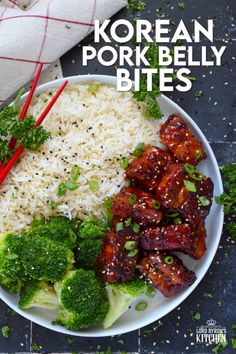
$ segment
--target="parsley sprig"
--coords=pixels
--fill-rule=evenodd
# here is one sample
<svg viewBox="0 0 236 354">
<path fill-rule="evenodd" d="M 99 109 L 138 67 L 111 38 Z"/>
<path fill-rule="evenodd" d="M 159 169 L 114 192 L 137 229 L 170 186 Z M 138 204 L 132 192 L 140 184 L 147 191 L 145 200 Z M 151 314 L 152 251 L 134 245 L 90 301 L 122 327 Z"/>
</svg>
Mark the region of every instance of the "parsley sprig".
<svg viewBox="0 0 236 354">
<path fill-rule="evenodd" d="M 46 142 L 50 135 L 50 133 L 48 132 L 41 126 L 34 128 L 35 121 L 32 116 L 26 116 L 24 120 L 20 121 L 18 119 L 19 111 L 17 106 L 20 98 L 24 90 L 20 90 L 18 95 L 13 104 L 2 109 L 0 113 L 0 162 L 7 162 L 14 152 L 15 151 L 8 148 L 10 136 L 12 136 L 17 139 L 20 144 L 27 150 L 38 150 L 40 146 Z"/>
<path fill-rule="evenodd" d="M 236 166 L 235 162 L 230 164 L 225 164 L 224 166 L 220 167 L 221 172 L 224 178 L 223 182 L 224 188 L 224 193 L 223 193 L 215 198 L 217 204 L 220 204 L 224 206 L 224 211 L 226 215 L 236 212 Z"/>
<path fill-rule="evenodd" d="M 147 75 L 142 74 L 140 78 L 140 91 L 133 91 L 133 97 L 139 102 L 143 102 L 144 104 L 147 115 L 155 118 L 156 119 L 161 119 L 163 115 L 161 111 L 160 107 L 156 99 L 161 93 L 159 87 L 159 77 L 158 73 L 153 75 L 152 91 L 147 91 Z M 158 52 L 159 48 L 153 43 L 148 43 L 149 48 L 147 52 L 146 57 L 150 65 L 150 68 L 154 68 L 159 70 L 160 66 L 158 62 Z"/>
</svg>

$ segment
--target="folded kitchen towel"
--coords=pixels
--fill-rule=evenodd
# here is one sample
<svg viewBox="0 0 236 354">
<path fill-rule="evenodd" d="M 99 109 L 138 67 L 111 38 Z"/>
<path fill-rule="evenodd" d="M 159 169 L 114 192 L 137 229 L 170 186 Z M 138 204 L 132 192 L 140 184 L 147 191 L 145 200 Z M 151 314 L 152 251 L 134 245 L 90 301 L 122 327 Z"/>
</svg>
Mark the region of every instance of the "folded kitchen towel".
<svg viewBox="0 0 236 354">
<path fill-rule="evenodd" d="M 31 79 L 35 74 L 38 63 L 42 63 L 49 64 L 53 62 L 93 31 L 95 19 L 104 20 L 110 17 L 127 4 L 127 0 L 2 0 L 0 3 L 0 101 L 5 100 L 19 88 Z"/>
</svg>

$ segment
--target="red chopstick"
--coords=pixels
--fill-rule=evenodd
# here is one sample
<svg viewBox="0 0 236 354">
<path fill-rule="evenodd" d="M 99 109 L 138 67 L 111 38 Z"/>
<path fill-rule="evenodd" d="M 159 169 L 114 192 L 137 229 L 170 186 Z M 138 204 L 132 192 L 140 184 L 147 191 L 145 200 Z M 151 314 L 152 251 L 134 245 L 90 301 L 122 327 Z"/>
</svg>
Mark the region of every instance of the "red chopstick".
<svg viewBox="0 0 236 354">
<path fill-rule="evenodd" d="M 24 119 L 27 114 L 28 109 L 32 100 L 33 95 L 35 91 L 37 84 L 43 68 L 43 64 L 40 64 L 37 71 L 36 75 L 33 82 L 29 93 L 27 97 L 22 110 L 19 116 L 19 120 L 24 120 Z M 9 150 L 13 150 L 15 148 L 16 142 L 16 140 L 13 136 L 10 140 L 9 145 Z M 0 172 L 2 171 L 5 165 L 5 163 L 3 162 L 1 163 L 0 164 Z"/>
<path fill-rule="evenodd" d="M 24 147 L 21 146 L 17 148 L 17 149 L 7 163 L 4 168 L 0 173 L 0 184 L 2 184 L 9 173 L 20 157 L 24 152 L 25 151 Z M 46 117 L 47 115 L 54 105 L 64 89 L 68 83 L 68 81 L 65 81 L 57 92 L 56 94 L 45 109 L 34 125 L 35 128 L 39 126 L 43 121 Z"/>
</svg>

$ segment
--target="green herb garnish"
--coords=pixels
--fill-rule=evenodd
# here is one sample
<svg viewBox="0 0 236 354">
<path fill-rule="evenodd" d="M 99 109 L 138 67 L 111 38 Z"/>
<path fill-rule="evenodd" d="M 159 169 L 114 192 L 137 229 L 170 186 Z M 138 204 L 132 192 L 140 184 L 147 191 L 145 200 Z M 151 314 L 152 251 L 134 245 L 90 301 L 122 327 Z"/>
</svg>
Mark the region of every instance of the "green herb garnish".
<svg viewBox="0 0 236 354">
<path fill-rule="evenodd" d="M 188 180 L 184 180 L 184 185 L 187 190 L 191 192 L 195 192 L 197 191 L 196 188 L 195 184 L 192 182 Z"/>
<path fill-rule="evenodd" d="M 186 6 L 184 2 L 179 2 L 178 5 L 179 8 L 183 10 L 183 8 L 184 10 Z"/>
<path fill-rule="evenodd" d="M 2 336 L 5 338 L 8 338 L 10 333 L 10 327 L 6 325 L 7 326 L 3 326 L 1 329 Z"/>
<path fill-rule="evenodd" d="M 196 91 L 194 95 L 194 97 L 199 98 L 203 96 L 204 95 L 203 91 L 199 90 L 200 91 Z"/>
<path fill-rule="evenodd" d="M 200 320 L 201 316 L 202 315 L 198 312 L 194 312 L 193 314 L 192 312 L 192 320 Z"/>
<path fill-rule="evenodd" d="M 77 182 L 71 181 L 67 181 L 65 182 L 61 182 L 58 187 L 57 196 L 60 197 L 64 196 L 67 192 L 68 191 L 73 191 L 79 188 L 79 186 Z"/>
<path fill-rule="evenodd" d="M 225 214 L 227 215 L 231 213 L 236 213 L 236 166 L 235 162 L 230 164 L 226 164 L 220 168 L 222 174 L 224 178 L 223 182 L 224 186 L 224 193 L 223 193 L 219 196 L 215 197 L 215 200 L 217 204 L 223 205 Z"/>
<path fill-rule="evenodd" d="M 139 250 L 135 248 L 136 249 L 131 250 L 128 254 L 127 256 L 129 257 L 133 257 L 136 256 Z"/>
<path fill-rule="evenodd" d="M 196 181 L 200 181 L 203 180 L 204 177 L 201 172 L 196 169 L 196 167 L 190 164 L 186 163 L 184 166 L 184 169 L 186 173 L 187 173 L 190 178 Z M 198 160 L 199 158 L 200 157 L 196 158 Z"/>
<path fill-rule="evenodd" d="M 128 158 L 126 157 L 122 157 L 120 160 L 120 167 L 124 169 L 128 167 L 129 163 Z"/>
<path fill-rule="evenodd" d="M 144 311 L 148 306 L 148 304 L 144 301 L 139 302 L 135 307 L 135 310 L 140 311 Z"/>
<path fill-rule="evenodd" d="M 77 181 L 80 174 L 80 167 L 76 165 L 73 165 L 71 169 L 71 177 L 72 181 L 76 182 Z"/>
<path fill-rule="evenodd" d="M 123 224 L 123 222 L 120 222 L 116 224 L 116 232 L 122 231 L 124 227 Z"/>
<path fill-rule="evenodd" d="M 133 250 L 135 248 L 136 244 L 136 242 L 134 241 L 126 241 L 125 245 L 124 246 L 125 249 L 128 250 Z"/>
<path fill-rule="evenodd" d="M 133 10 L 139 11 L 143 11 L 144 10 L 146 6 L 146 2 L 143 0 L 130 0 L 128 5 L 128 9 L 129 8 Z"/>
<path fill-rule="evenodd" d="M 210 202 L 209 198 L 208 200 L 205 196 L 200 196 L 198 199 L 199 203 L 203 206 L 206 207 L 204 206 L 209 206 L 211 202 Z"/>
<path fill-rule="evenodd" d="M 137 145 L 132 153 L 133 156 L 137 157 L 141 157 L 142 156 L 143 146 L 144 148 L 144 143 L 142 142 Z"/>
<path fill-rule="evenodd" d="M 220 351 L 223 351 L 221 350 L 228 346 L 228 342 L 226 341 L 220 341 L 212 350 L 212 352 L 216 354 L 220 353 Z"/>
<path fill-rule="evenodd" d="M 32 348 L 32 352 L 33 351 L 39 352 L 41 350 L 41 346 L 37 343 L 35 343 L 37 342 L 33 343 L 31 347 Z"/>
<path fill-rule="evenodd" d="M 89 182 L 89 186 L 91 191 L 93 192 L 97 192 L 99 189 L 99 182 L 95 179 L 91 179 Z"/>
<path fill-rule="evenodd" d="M 87 91 L 92 94 L 96 94 L 99 90 L 100 88 L 100 84 L 98 83 L 93 82 L 89 84 L 88 89 Z"/>
<path fill-rule="evenodd" d="M 108 199 L 105 199 L 103 203 L 102 210 L 106 218 L 108 223 L 110 224 L 112 222 L 114 215 L 110 209 L 112 205 L 112 199 L 110 198 L 106 198 Z"/>
<path fill-rule="evenodd" d="M 143 102 L 147 117 L 152 117 L 156 119 L 161 119 L 163 115 L 161 111 L 160 107 L 156 99 L 161 93 L 159 87 L 159 74 L 154 74 L 153 76 L 152 91 L 147 91 L 147 74 L 142 74 L 140 78 L 140 91 L 133 91 L 133 97 L 139 102 Z M 158 69 L 158 73 L 160 67 L 158 61 L 158 54 L 159 48 L 153 43 L 148 43 L 146 44 L 149 48 L 146 54 L 146 57 L 150 65 L 150 68 Z"/>
<path fill-rule="evenodd" d="M 169 265 L 173 264 L 174 260 L 172 256 L 167 256 L 164 258 L 164 262 Z"/>
<path fill-rule="evenodd" d="M 133 229 L 132 227 L 134 233 L 137 234 L 139 233 L 140 229 L 140 225 L 136 223 L 134 223 L 133 225 Z"/>
<path fill-rule="evenodd" d="M 130 216 L 125 222 L 126 227 L 127 227 L 131 226 L 132 222 L 132 218 Z"/>
<path fill-rule="evenodd" d="M 131 194 L 128 199 L 128 203 L 131 205 L 134 205 L 135 204 L 137 200 L 137 196 L 135 194 Z"/>
<path fill-rule="evenodd" d="M 153 200 L 152 201 L 152 205 L 153 209 L 158 210 L 160 207 L 161 206 L 159 201 Z"/>
</svg>

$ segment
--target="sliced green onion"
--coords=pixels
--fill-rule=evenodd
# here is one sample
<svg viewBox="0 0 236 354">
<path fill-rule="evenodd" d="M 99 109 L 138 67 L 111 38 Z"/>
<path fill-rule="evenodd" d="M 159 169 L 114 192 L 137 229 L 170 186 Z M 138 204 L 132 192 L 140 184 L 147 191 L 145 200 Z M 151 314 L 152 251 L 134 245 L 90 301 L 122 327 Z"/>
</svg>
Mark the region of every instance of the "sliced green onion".
<svg viewBox="0 0 236 354">
<path fill-rule="evenodd" d="M 154 297 L 156 292 L 154 288 L 150 285 L 147 287 L 146 294 L 149 298 L 153 298 Z"/>
<path fill-rule="evenodd" d="M 57 203 L 53 201 L 51 201 L 51 209 L 56 209 L 57 207 Z"/>
<path fill-rule="evenodd" d="M 148 304 L 144 301 L 139 302 L 135 307 L 135 310 L 140 311 L 144 311 L 148 306 Z"/>
<path fill-rule="evenodd" d="M 89 83 L 88 89 L 87 91 L 92 94 L 94 94 L 99 91 L 100 87 L 100 84 L 99 83 L 91 82 L 93 83 Z"/>
<path fill-rule="evenodd" d="M 72 181 L 77 181 L 78 178 L 80 174 L 80 167 L 76 165 L 73 165 L 71 169 L 71 175 Z"/>
<path fill-rule="evenodd" d="M 195 320 L 200 320 L 201 316 L 202 315 L 198 312 L 196 312 L 192 314 L 192 319 Z"/>
<path fill-rule="evenodd" d="M 112 198 L 108 198 L 104 200 L 103 205 L 104 207 L 109 208 L 112 206 Z"/>
<path fill-rule="evenodd" d="M 205 197 L 206 196 L 202 196 L 198 198 L 199 201 L 202 206 L 206 206 L 210 205 L 210 200 Z"/>
<path fill-rule="evenodd" d="M 89 182 L 89 186 L 91 191 L 93 192 L 97 192 L 99 189 L 99 184 L 97 180 L 93 179 L 92 178 Z"/>
<path fill-rule="evenodd" d="M 63 182 L 59 184 L 57 194 L 58 197 L 61 197 L 65 195 L 67 191 L 67 189 L 64 182 Z"/>
<path fill-rule="evenodd" d="M 179 212 L 178 211 L 174 209 L 169 209 L 171 210 L 167 210 L 165 214 L 165 216 L 172 218 L 178 217 L 179 216 Z"/>
<path fill-rule="evenodd" d="M 195 155 L 195 159 L 198 160 L 203 157 L 203 154 L 201 150 L 197 150 Z"/>
<path fill-rule="evenodd" d="M 79 187 L 78 183 L 73 181 L 67 181 L 69 182 L 65 182 L 65 186 L 67 189 L 68 190 L 72 191 L 78 189 Z"/>
<path fill-rule="evenodd" d="M 173 264 L 174 260 L 172 256 L 166 256 L 164 259 L 164 261 L 165 263 L 170 265 Z"/>
<path fill-rule="evenodd" d="M 135 204 L 137 200 L 137 196 L 135 194 L 131 194 L 128 199 L 128 203 L 132 205 L 134 205 Z"/>
<path fill-rule="evenodd" d="M 195 184 L 193 182 L 186 180 L 184 180 L 184 185 L 187 190 L 191 192 L 195 192 L 197 191 L 196 188 Z"/>
<path fill-rule="evenodd" d="M 128 254 L 127 256 L 129 257 L 133 257 L 136 256 L 139 250 L 135 248 L 136 249 L 131 250 Z"/>
<path fill-rule="evenodd" d="M 196 91 L 194 95 L 194 97 L 199 98 L 203 96 L 204 95 L 203 91 L 199 90 L 200 91 Z"/>
<path fill-rule="evenodd" d="M 178 224 L 176 225 L 181 224 L 182 224 L 182 219 L 180 217 L 176 217 L 175 219 L 174 217 L 174 224 Z"/>
<path fill-rule="evenodd" d="M 128 167 L 129 163 L 128 158 L 126 157 L 122 157 L 120 160 L 120 167 L 124 169 Z"/>
<path fill-rule="evenodd" d="M 122 231 L 123 229 L 123 222 L 120 222 L 116 224 L 116 232 Z"/>
<path fill-rule="evenodd" d="M 128 228 L 130 226 L 132 222 L 132 218 L 130 216 L 125 222 L 125 224 Z"/>
<path fill-rule="evenodd" d="M 130 187 L 131 183 L 131 181 L 129 180 L 124 180 L 124 186 L 126 187 Z"/>
<path fill-rule="evenodd" d="M 104 200 L 102 210 L 109 224 L 110 223 L 111 223 L 113 219 L 114 215 L 110 209 L 110 208 L 112 205 L 112 199 L 110 198 L 108 198 Z"/>
<path fill-rule="evenodd" d="M 144 143 L 142 142 L 137 145 L 132 153 L 132 155 L 136 157 L 140 157 L 142 156 L 142 152 L 144 145 Z"/>
<path fill-rule="evenodd" d="M 133 250 L 134 249 L 136 245 L 136 241 L 127 241 L 124 246 L 125 249 L 128 250 Z"/>
<path fill-rule="evenodd" d="M 137 234 L 138 232 L 139 234 L 140 229 L 140 225 L 136 223 L 134 223 L 133 226 L 133 232 Z"/>
<path fill-rule="evenodd" d="M 201 181 L 204 177 L 196 168 L 196 167 L 190 164 L 186 163 L 184 166 L 185 173 L 186 172 L 189 176 L 190 178 L 197 181 Z"/>
<path fill-rule="evenodd" d="M 156 210 L 160 208 L 161 205 L 159 201 L 153 200 L 152 201 L 152 205 L 153 209 L 157 209 Z"/>
</svg>

